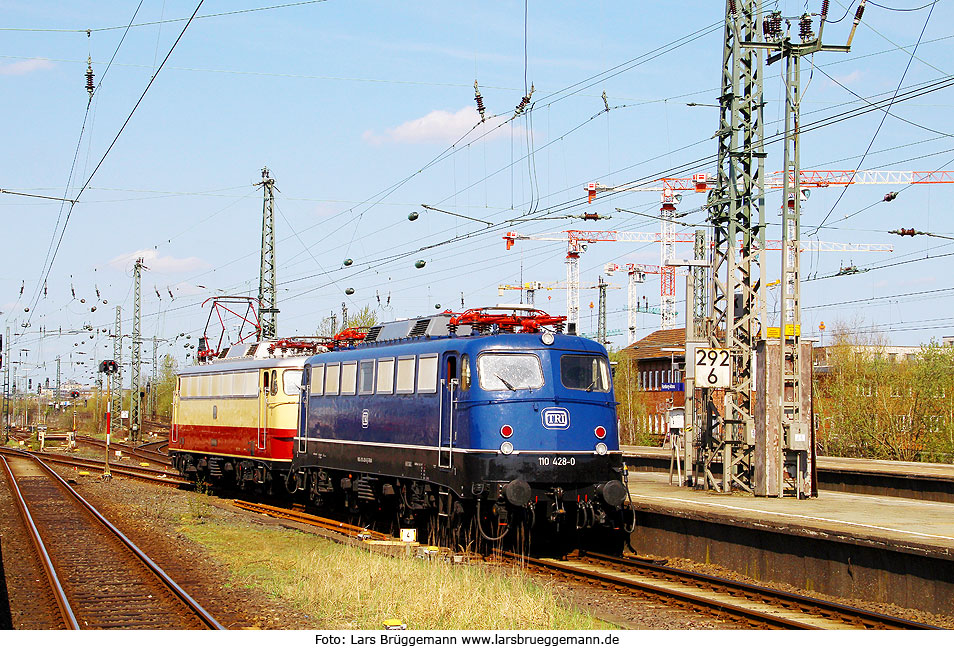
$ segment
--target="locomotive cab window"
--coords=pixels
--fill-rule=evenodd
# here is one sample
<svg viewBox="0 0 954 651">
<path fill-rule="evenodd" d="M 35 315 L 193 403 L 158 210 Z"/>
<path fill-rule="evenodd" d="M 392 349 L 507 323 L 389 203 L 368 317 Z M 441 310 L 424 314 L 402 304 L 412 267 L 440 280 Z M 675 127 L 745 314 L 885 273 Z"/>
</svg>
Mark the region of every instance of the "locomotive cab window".
<svg viewBox="0 0 954 651">
<path fill-rule="evenodd" d="M 272 396 L 278 395 L 278 377 L 277 370 L 271 370 L 271 385 L 270 392 Z"/>
<path fill-rule="evenodd" d="M 490 391 L 511 391 L 531 389 L 538 389 L 544 385 L 544 378 L 540 359 L 536 354 L 518 353 L 486 353 L 478 356 L 477 361 L 478 380 L 481 388 Z"/>
<path fill-rule="evenodd" d="M 300 395 L 302 382 L 302 377 L 303 371 L 295 369 L 285 370 L 282 375 L 283 392 L 287 396 L 296 396 Z"/>
<path fill-rule="evenodd" d="M 605 392 L 610 391 L 610 375 L 608 365 L 605 358 L 591 355 L 563 355 L 560 363 L 561 371 L 561 379 L 563 386 L 569 389 L 576 389 L 588 391 Z"/>
<path fill-rule="evenodd" d="M 460 386 L 462 390 L 468 390 L 471 385 L 471 373 L 469 356 L 465 354 L 460 357 Z"/>
</svg>

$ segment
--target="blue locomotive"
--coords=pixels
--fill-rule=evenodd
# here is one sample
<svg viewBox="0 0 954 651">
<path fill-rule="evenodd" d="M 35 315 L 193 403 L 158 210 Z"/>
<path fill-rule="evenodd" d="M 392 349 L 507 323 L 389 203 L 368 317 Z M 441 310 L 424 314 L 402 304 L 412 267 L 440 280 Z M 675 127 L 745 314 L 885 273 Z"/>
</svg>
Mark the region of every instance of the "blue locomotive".
<svg viewBox="0 0 954 651">
<path fill-rule="evenodd" d="M 374 509 L 393 511 L 402 525 L 430 523 L 430 531 L 443 530 L 474 540 L 499 540 L 514 530 L 546 526 L 565 532 L 622 526 L 624 503 L 628 496 L 618 439 L 616 407 L 606 349 L 594 341 L 562 333 L 564 317 L 553 317 L 521 305 L 443 314 L 375 326 L 349 346 L 311 356 L 304 365 L 299 430 L 288 480 L 290 490 L 305 491 L 316 504 L 329 502 L 355 510 Z"/>
</svg>

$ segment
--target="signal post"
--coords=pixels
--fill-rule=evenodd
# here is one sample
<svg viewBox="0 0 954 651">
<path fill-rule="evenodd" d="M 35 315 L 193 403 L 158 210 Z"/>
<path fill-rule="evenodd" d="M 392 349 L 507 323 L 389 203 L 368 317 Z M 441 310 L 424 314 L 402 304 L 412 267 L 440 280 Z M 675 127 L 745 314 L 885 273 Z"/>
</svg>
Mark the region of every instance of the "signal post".
<svg viewBox="0 0 954 651">
<path fill-rule="evenodd" d="M 108 481 L 112 478 L 109 467 L 109 450 L 111 427 L 111 415 L 112 411 L 111 394 L 111 376 L 119 371 L 119 366 L 115 360 L 103 360 L 99 366 L 99 372 L 106 374 L 107 378 L 107 400 L 106 423 L 106 451 L 104 472 L 102 476 L 103 480 Z"/>
</svg>

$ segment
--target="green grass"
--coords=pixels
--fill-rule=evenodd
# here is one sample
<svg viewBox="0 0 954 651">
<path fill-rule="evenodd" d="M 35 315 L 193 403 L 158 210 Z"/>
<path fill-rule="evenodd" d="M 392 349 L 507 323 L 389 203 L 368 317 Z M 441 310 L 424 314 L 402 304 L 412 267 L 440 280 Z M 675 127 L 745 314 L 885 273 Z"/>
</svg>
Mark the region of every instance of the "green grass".
<svg viewBox="0 0 954 651">
<path fill-rule="evenodd" d="M 302 532 L 225 524 L 204 513 L 197 519 L 193 513 L 181 516 L 179 532 L 202 544 L 228 567 L 236 584 L 258 587 L 288 604 L 290 608 L 307 614 L 317 629 L 381 629 L 383 620 L 398 618 L 411 629 L 605 629 L 608 625 L 574 609 L 547 586 L 530 580 L 519 571 L 452 564 L 438 560 L 386 556 L 364 549 L 336 544 Z"/>
</svg>

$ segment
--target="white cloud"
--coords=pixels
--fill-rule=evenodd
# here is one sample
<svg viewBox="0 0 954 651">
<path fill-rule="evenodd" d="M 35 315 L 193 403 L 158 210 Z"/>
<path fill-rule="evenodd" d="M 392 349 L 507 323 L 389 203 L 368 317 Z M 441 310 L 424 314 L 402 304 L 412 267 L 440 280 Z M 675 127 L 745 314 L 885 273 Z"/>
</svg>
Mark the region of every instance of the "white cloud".
<svg viewBox="0 0 954 651">
<path fill-rule="evenodd" d="M 54 68 L 54 64 L 48 60 L 43 58 L 34 58 L 9 64 L 0 64 L 0 75 L 23 75 L 28 74 L 37 70 L 44 70 Z"/>
<path fill-rule="evenodd" d="M 380 134 L 372 130 L 365 131 L 362 136 L 365 141 L 377 145 L 389 142 L 402 143 L 439 143 L 450 144 L 455 142 L 467 133 L 474 139 L 485 134 L 485 140 L 509 137 L 511 132 L 510 128 L 497 128 L 508 118 L 503 116 L 489 119 L 481 125 L 479 115 L 475 107 L 468 106 L 454 113 L 443 110 L 435 110 L 422 117 L 411 120 L 395 127 L 386 129 L 384 133 Z M 522 135 L 526 132 L 523 127 L 515 127 L 514 131 Z"/>
<path fill-rule="evenodd" d="M 834 75 L 832 78 L 841 84 L 847 86 L 852 84 L 860 80 L 862 76 L 862 72 L 860 70 L 856 70 L 844 75 Z"/>
<path fill-rule="evenodd" d="M 146 249 L 120 255 L 109 261 L 109 266 L 124 271 L 130 270 L 138 258 L 143 258 L 144 264 L 149 269 L 158 273 L 179 273 L 196 271 L 211 268 L 211 264 L 197 257 L 177 258 L 170 256 L 160 256 L 158 252 L 153 249 Z"/>
</svg>

